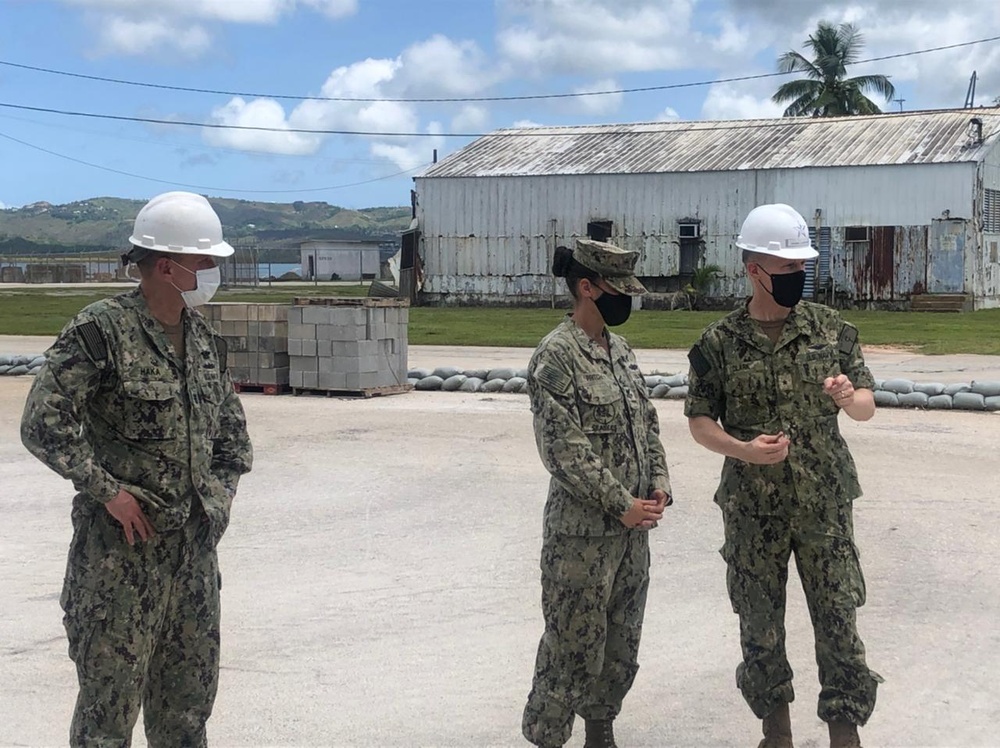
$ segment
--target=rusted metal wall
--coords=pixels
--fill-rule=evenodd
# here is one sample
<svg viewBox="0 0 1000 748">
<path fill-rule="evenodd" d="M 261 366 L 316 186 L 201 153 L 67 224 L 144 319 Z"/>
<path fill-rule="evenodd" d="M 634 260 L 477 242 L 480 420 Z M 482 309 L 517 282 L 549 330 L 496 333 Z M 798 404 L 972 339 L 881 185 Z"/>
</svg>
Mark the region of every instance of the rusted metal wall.
<svg viewBox="0 0 1000 748">
<path fill-rule="evenodd" d="M 678 221 L 687 217 L 700 220 L 704 262 L 723 268 L 714 292 L 720 296 L 740 296 L 747 292 L 739 252 L 732 244 L 747 213 L 758 204 L 784 201 L 800 211 L 812 227 L 819 208 L 821 226 L 832 227 L 831 277 L 838 292 L 863 301 L 903 301 L 927 288 L 928 226 L 946 210 L 963 217 L 972 215 L 976 164 L 947 164 L 675 174 L 559 175 L 532 177 L 417 178 L 417 214 L 422 234 L 420 250 L 424 265 L 424 295 L 434 303 L 538 303 L 565 291 L 550 275 L 551 255 L 557 244 L 572 245 L 592 221 L 613 221 L 611 242 L 642 252 L 636 273 L 643 277 L 668 278 L 679 276 Z M 883 227 L 874 232 L 868 254 L 844 244 L 845 226 Z"/>
<path fill-rule="evenodd" d="M 838 298 L 847 298 L 863 305 L 869 302 L 906 302 L 912 295 L 924 293 L 926 289 L 928 226 L 877 226 L 868 228 L 869 237 L 868 241 L 847 241 L 847 228 L 841 226 L 832 229 L 831 275 Z"/>
<path fill-rule="evenodd" d="M 928 226 L 913 226 L 911 227 L 896 227 L 895 232 L 894 273 L 896 293 L 900 296 L 922 294 L 926 292 L 927 276 Z"/>
<path fill-rule="evenodd" d="M 874 300 L 887 300 L 895 298 L 896 287 L 894 274 L 895 228 L 887 226 L 877 226 L 872 229 L 871 249 L 867 257 L 861 258 L 854 268 L 856 275 L 862 269 L 862 281 L 858 283 L 859 297 Z"/>
<path fill-rule="evenodd" d="M 731 246 L 743 218 L 755 205 L 754 174 L 746 173 L 720 179 L 719 174 L 651 175 L 417 180 L 418 218 L 422 231 L 421 253 L 425 270 L 424 294 L 444 303 L 520 303 L 549 299 L 554 290 L 563 295 L 565 286 L 550 276 L 551 257 L 556 245 L 572 246 L 577 237 L 585 237 L 588 222 L 612 221 L 612 242 L 641 252 L 637 275 L 662 279 L 679 276 L 678 219 L 693 218 L 700 220 L 704 262 L 721 266 L 724 274 L 716 288 L 721 296 L 744 294 L 739 253 Z"/>
</svg>

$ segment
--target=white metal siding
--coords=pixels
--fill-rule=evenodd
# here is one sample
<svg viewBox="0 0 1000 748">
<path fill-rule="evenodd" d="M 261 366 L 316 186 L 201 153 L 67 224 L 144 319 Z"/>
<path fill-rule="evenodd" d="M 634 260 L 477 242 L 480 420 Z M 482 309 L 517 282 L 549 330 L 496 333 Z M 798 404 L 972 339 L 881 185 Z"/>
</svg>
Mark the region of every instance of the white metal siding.
<svg viewBox="0 0 1000 748">
<path fill-rule="evenodd" d="M 303 275 L 308 276 L 311 259 L 317 279 L 328 280 L 335 274 L 342 280 L 360 280 L 363 274 L 378 277 L 380 261 L 378 248 L 322 248 L 300 249 Z"/>
<path fill-rule="evenodd" d="M 1000 139 L 992 138 L 992 144 L 978 170 L 976 185 L 980 207 L 975 226 L 979 239 L 979 245 L 970 272 L 972 276 L 975 308 L 990 308 L 1000 306 L 1000 258 L 997 253 L 1000 248 L 1000 231 L 996 231 L 992 221 L 986 227 L 985 204 L 985 190 L 1000 191 Z"/>
<path fill-rule="evenodd" d="M 706 263 L 719 265 L 724 271 L 716 290 L 722 295 L 739 295 L 745 292 L 740 255 L 732 243 L 746 214 L 759 203 L 787 202 L 801 212 L 812 227 L 816 209 L 822 209 L 822 226 L 927 226 L 947 209 L 953 217 L 971 217 L 976 169 L 975 163 L 795 169 L 764 171 L 467 178 L 417 178 L 418 217 L 423 237 L 421 251 L 425 276 L 424 291 L 431 294 L 456 294 L 486 300 L 506 296 L 548 297 L 554 284 L 548 271 L 554 244 L 571 244 L 575 237 L 585 235 L 588 221 L 613 220 L 613 243 L 642 251 L 637 275 L 673 277 L 679 273 L 678 219 L 700 218 Z M 852 281 L 844 269 L 837 288 L 851 288 Z M 551 220 L 556 219 L 556 237 L 552 239 Z"/>
</svg>

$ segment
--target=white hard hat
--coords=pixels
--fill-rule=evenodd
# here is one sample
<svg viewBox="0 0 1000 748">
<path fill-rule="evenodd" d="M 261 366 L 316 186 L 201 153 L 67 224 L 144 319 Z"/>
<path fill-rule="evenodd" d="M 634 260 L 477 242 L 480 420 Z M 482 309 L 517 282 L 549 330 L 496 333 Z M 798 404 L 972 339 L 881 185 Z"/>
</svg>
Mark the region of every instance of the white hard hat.
<svg viewBox="0 0 1000 748">
<path fill-rule="evenodd" d="M 803 217 L 790 206 L 783 204 L 769 204 L 760 206 L 750 212 L 743 224 L 736 242 L 737 247 L 744 250 L 791 260 L 805 260 L 817 257 L 819 253 L 811 246 L 808 227 Z"/>
<path fill-rule="evenodd" d="M 223 238 L 221 221 L 207 199 L 200 195 L 188 192 L 172 191 L 154 197 L 140 210 L 135 220 L 133 232 L 129 240 L 132 245 L 145 249 L 169 253 L 205 255 L 224 257 L 232 255 L 235 251 Z"/>
</svg>

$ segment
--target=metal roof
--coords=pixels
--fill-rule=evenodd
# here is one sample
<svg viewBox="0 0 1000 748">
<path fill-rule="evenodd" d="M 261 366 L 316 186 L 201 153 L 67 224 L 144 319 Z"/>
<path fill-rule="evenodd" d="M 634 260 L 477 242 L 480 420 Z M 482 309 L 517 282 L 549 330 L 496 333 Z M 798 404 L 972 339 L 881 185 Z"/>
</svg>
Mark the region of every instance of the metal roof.
<svg viewBox="0 0 1000 748">
<path fill-rule="evenodd" d="M 790 118 L 729 121 L 688 121 L 564 127 L 539 127 L 499 130 L 481 137 L 427 169 L 420 177 L 520 176 L 699 172 L 880 165 L 971 162 L 981 160 L 1000 134 L 1000 108 L 979 108 L 832 118 Z M 983 142 L 976 145 L 970 120 L 975 116 L 983 121 Z"/>
</svg>

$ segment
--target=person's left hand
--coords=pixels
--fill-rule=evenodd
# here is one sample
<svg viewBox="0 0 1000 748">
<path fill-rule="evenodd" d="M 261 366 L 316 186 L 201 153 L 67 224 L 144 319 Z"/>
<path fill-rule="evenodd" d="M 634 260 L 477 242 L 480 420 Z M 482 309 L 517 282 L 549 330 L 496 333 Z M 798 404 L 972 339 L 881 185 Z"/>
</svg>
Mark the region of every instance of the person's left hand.
<svg viewBox="0 0 1000 748">
<path fill-rule="evenodd" d="M 658 509 L 662 512 L 664 509 L 672 503 L 672 498 L 664 491 L 660 489 L 655 489 L 649 496 L 650 500 L 656 501 Z M 656 522 L 643 522 L 640 526 L 644 529 L 651 529 L 657 527 L 658 523 Z"/>
<path fill-rule="evenodd" d="M 671 496 L 661 489 L 655 489 L 651 494 L 649 498 L 656 501 L 661 508 L 661 510 L 672 503 Z"/>
<path fill-rule="evenodd" d="M 843 409 L 850 406 L 854 401 L 855 390 L 853 384 L 846 375 L 842 374 L 835 377 L 829 377 L 824 380 L 824 390 L 828 395 L 832 397 L 837 406 Z"/>
</svg>

